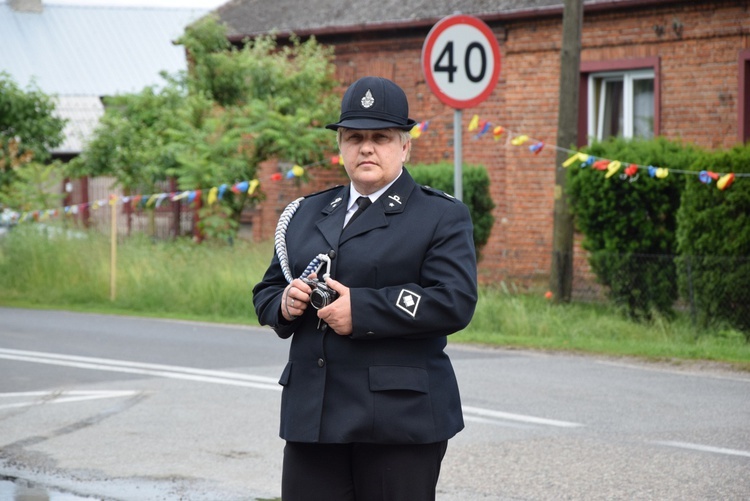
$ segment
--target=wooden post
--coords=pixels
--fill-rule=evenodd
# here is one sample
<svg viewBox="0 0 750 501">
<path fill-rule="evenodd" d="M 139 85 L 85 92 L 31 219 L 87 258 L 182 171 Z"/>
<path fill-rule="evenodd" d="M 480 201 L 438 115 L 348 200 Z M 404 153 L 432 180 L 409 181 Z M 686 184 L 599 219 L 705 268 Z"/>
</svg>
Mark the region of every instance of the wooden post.
<svg viewBox="0 0 750 501">
<path fill-rule="evenodd" d="M 181 221 L 181 201 L 177 200 L 172 203 L 172 233 L 175 240 L 180 237 Z M 169 181 L 170 191 L 170 200 L 174 194 L 178 191 L 176 179 L 174 177 L 170 177 Z"/>
<path fill-rule="evenodd" d="M 578 109 L 579 91 L 581 36 L 583 17 L 583 0 L 564 0 L 564 4 L 560 75 L 557 145 L 565 149 L 577 146 Z M 550 286 L 553 301 L 557 303 L 569 302 L 571 298 L 573 271 L 573 244 L 574 226 L 566 192 L 566 170 L 560 165 L 566 160 L 567 152 L 559 148 L 556 153 L 554 200 L 553 252 L 551 261 Z"/>
</svg>

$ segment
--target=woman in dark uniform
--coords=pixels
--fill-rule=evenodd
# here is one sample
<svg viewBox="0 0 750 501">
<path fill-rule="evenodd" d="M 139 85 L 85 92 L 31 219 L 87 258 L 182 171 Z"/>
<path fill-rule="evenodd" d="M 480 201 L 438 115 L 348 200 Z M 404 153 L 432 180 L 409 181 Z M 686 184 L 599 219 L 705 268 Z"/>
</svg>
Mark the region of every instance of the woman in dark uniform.
<svg viewBox="0 0 750 501">
<path fill-rule="evenodd" d="M 282 339 L 292 336 L 289 359 L 279 382 L 283 386 L 280 435 L 286 441 L 282 480 L 282 501 L 432 501 L 448 439 L 464 428 L 459 393 L 452 365 L 444 350 L 449 335 L 469 325 L 477 301 L 476 266 L 472 221 L 466 206 L 445 193 L 416 184 L 404 166 L 411 149 L 410 129 L 414 126 L 404 91 L 389 79 L 364 76 L 349 87 L 343 97 L 340 121 L 326 127 L 337 131 L 338 143 L 350 184 L 302 198 L 287 225 L 283 259 L 276 253 L 262 281 L 253 290 L 254 305 L 261 325 L 270 325 Z"/>
</svg>

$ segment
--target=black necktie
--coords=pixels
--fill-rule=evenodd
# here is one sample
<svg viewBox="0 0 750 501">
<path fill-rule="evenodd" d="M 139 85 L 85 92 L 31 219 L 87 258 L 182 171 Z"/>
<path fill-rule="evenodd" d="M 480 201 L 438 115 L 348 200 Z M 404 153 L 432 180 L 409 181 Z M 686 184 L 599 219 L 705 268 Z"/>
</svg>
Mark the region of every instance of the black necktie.
<svg viewBox="0 0 750 501">
<path fill-rule="evenodd" d="M 372 204 L 372 202 L 369 197 L 364 196 L 360 196 L 355 202 L 358 206 L 358 208 L 351 217 L 345 226 L 345 227 L 349 225 L 368 207 Z"/>
</svg>

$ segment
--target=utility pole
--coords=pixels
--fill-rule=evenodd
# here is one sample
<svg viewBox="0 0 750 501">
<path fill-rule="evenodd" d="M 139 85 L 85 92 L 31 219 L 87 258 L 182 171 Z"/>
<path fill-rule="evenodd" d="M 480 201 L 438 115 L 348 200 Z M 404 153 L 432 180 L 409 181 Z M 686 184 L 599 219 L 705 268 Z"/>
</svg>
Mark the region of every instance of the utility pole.
<svg viewBox="0 0 750 501">
<path fill-rule="evenodd" d="M 583 0 L 564 0 L 560 76 L 557 145 L 563 149 L 577 146 L 578 136 L 577 132 L 578 122 L 579 77 L 582 26 L 583 18 Z M 566 150 L 558 149 L 556 153 L 555 166 L 553 249 L 550 276 L 550 289 L 554 303 L 569 302 L 571 298 L 573 271 L 573 244 L 574 226 L 566 192 L 566 171 L 561 165 L 567 158 Z"/>
</svg>

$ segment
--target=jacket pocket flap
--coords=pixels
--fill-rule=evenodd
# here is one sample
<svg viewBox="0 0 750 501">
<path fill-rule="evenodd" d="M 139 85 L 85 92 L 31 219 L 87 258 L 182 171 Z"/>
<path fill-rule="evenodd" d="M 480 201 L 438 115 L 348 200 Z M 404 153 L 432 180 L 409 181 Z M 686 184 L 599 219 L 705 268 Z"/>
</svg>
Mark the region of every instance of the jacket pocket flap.
<svg viewBox="0 0 750 501">
<path fill-rule="evenodd" d="M 285 367 L 281 375 L 278 383 L 283 386 L 285 386 L 288 384 L 290 376 L 292 366 L 292 362 L 288 362 Z"/>
<path fill-rule="evenodd" d="M 418 367 L 390 366 L 374 366 L 369 368 L 369 383 L 371 391 L 406 390 L 414 391 L 424 393 L 428 393 L 429 389 L 429 378 L 426 370 Z"/>
</svg>

